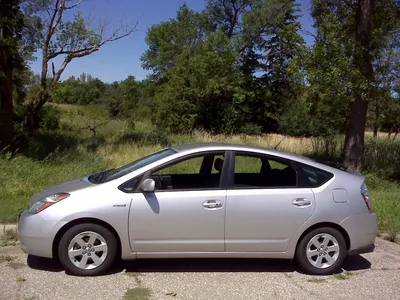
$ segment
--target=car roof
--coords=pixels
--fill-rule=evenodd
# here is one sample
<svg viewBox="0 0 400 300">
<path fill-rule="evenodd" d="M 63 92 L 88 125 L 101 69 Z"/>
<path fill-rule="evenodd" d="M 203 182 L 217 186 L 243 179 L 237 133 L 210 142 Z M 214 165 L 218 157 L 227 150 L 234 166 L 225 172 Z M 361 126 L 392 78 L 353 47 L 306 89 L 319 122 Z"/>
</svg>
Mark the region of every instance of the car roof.
<svg viewBox="0 0 400 300">
<path fill-rule="evenodd" d="M 275 156 L 300 161 L 313 162 L 310 158 L 305 157 L 280 151 L 271 148 L 267 148 L 245 145 L 241 144 L 219 143 L 211 142 L 213 143 L 193 143 L 180 145 L 180 146 L 173 147 L 171 148 L 177 152 L 188 152 L 192 153 L 198 151 L 228 150 L 235 151 L 244 151 L 249 152 L 269 154 Z"/>
</svg>

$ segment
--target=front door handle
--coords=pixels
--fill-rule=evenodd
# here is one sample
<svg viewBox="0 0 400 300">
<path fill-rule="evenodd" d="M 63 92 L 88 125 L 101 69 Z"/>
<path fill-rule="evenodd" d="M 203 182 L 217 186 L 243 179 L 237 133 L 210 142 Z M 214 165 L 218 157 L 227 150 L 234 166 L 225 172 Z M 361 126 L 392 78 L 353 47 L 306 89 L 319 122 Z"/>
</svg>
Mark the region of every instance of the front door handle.
<svg viewBox="0 0 400 300">
<path fill-rule="evenodd" d="M 203 207 L 210 209 L 214 209 L 221 208 L 223 205 L 221 201 L 217 200 L 208 200 L 204 202 L 203 203 Z"/>
<path fill-rule="evenodd" d="M 297 198 L 292 201 L 293 206 L 294 205 L 300 207 L 302 207 L 311 205 L 311 201 L 305 198 Z"/>
</svg>

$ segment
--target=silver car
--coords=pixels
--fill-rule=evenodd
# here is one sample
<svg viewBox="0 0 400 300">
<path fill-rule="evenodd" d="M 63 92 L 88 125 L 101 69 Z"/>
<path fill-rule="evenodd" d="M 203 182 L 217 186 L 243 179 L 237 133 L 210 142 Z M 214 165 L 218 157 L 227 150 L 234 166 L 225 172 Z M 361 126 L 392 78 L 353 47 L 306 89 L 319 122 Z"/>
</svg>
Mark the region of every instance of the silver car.
<svg viewBox="0 0 400 300">
<path fill-rule="evenodd" d="M 98 275 L 110 268 L 116 259 L 229 257 L 272 258 L 294 259 L 305 273 L 320 275 L 329 274 L 339 269 L 347 255 L 364 253 L 373 251 L 377 228 L 377 219 L 371 208 L 371 201 L 363 176 L 343 171 L 306 158 L 268 149 L 237 145 L 211 143 L 207 144 L 192 144 L 165 149 L 122 167 L 56 185 L 33 196 L 27 209 L 19 214 L 18 233 L 22 250 L 31 255 L 59 259 L 68 273 L 76 275 Z"/>
</svg>

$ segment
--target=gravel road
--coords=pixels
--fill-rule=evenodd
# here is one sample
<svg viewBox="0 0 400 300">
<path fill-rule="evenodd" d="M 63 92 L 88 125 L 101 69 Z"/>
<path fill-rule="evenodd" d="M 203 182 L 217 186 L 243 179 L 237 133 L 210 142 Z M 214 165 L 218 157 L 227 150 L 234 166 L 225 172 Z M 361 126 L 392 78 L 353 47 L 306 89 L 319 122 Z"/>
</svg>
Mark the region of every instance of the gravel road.
<svg viewBox="0 0 400 300">
<path fill-rule="evenodd" d="M 132 297 L 128 299 L 227 299 L 231 300 L 236 299 L 343 299 L 400 299 L 400 245 L 377 239 L 375 252 L 347 259 L 342 273 L 331 276 L 318 277 L 301 274 L 291 262 L 280 260 L 251 259 L 145 260 L 119 263 L 108 275 L 88 278 L 70 276 L 55 262 L 25 255 L 16 247 L 11 246 L 0 248 L 0 299 L 124 299 L 128 290 L 133 294 L 144 291 L 144 297 Z"/>
</svg>

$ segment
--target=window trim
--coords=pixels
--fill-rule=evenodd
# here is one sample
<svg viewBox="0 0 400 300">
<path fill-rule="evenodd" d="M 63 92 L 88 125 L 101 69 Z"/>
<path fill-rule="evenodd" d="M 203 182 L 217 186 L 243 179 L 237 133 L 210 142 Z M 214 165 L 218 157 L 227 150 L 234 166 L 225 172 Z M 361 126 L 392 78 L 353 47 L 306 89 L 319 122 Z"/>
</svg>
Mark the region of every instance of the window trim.
<svg viewBox="0 0 400 300">
<path fill-rule="evenodd" d="M 303 174 L 300 174 L 297 162 L 292 160 L 268 154 L 256 152 L 244 151 L 231 151 L 230 164 L 231 165 L 229 175 L 230 179 L 227 188 L 229 190 L 264 190 L 287 189 L 295 189 L 308 188 L 310 187 L 299 186 L 300 179 L 303 183 L 304 181 Z M 256 186 L 250 187 L 234 187 L 235 163 L 235 159 L 236 155 L 241 156 L 247 156 L 274 160 L 278 162 L 282 162 L 291 166 L 296 173 L 296 186 L 282 186 L 274 187 L 276 186 L 266 187 L 260 187 Z"/>
<path fill-rule="evenodd" d="M 127 194 L 131 194 L 136 193 L 139 188 L 140 184 L 142 181 L 143 174 L 139 174 L 141 175 L 135 176 L 135 177 L 128 180 L 118 186 L 118 189 L 123 192 Z M 136 187 L 131 191 L 126 191 L 123 187 L 134 181 L 137 180 L 139 181 L 136 183 Z"/>
<path fill-rule="evenodd" d="M 215 188 L 206 188 L 184 189 L 179 189 L 159 190 L 155 190 L 154 193 L 176 192 L 193 191 L 205 191 L 222 190 L 226 190 L 226 183 L 227 179 L 226 178 L 228 174 L 229 166 L 230 159 L 228 151 L 224 150 L 207 150 L 209 151 L 204 151 L 193 153 L 186 155 L 180 157 L 167 162 L 161 165 L 159 165 L 147 171 L 143 174 L 138 176 L 142 176 L 141 180 L 140 180 L 135 192 L 144 193 L 139 188 L 142 181 L 149 178 L 152 173 L 167 167 L 181 162 L 189 159 L 204 156 L 208 154 L 219 155 L 224 155 L 225 157 L 223 164 L 219 185 L 219 187 Z"/>
</svg>

